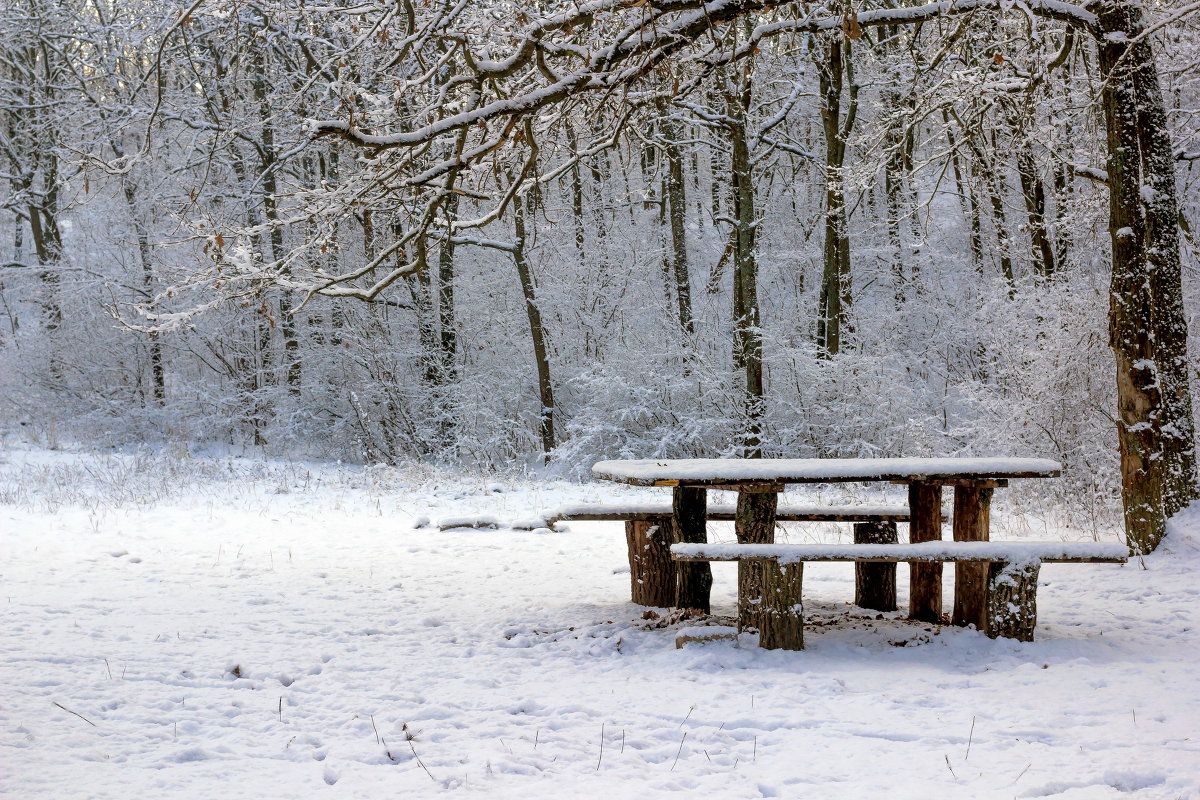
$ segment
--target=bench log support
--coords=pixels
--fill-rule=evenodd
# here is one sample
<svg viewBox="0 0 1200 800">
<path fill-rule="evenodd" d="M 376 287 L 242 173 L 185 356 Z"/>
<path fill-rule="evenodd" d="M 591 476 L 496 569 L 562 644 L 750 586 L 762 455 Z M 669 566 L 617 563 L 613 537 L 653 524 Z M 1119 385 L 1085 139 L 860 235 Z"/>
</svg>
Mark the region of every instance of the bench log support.
<svg viewBox="0 0 1200 800">
<path fill-rule="evenodd" d="M 897 610 L 896 585 L 897 568 L 895 563 L 870 563 L 860 562 L 855 564 L 855 606 L 881 611 L 893 611 Z M 888 521 L 855 523 L 854 530 L 854 544 L 896 544 L 898 540 L 896 523 Z"/>
<path fill-rule="evenodd" d="M 942 517 L 941 508 L 942 488 L 940 484 L 920 481 L 909 483 L 910 531 L 909 537 L 911 543 L 937 540 L 941 539 Z M 936 623 L 941 622 L 942 594 L 942 563 L 911 563 L 910 568 L 910 604 L 909 617 L 914 620 Z"/>
<path fill-rule="evenodd" d="M 706 490 L 702 488 L 676 486 L 673 490 L 674 529 L 671 533 L 671 541 L 678 543 L 707 543 L 706 522 Z M 676 591 L 673 605 L 686 612 L 705 615 L 710 614 L 710 592 L 713 579 L 710 565 L 706 562 L 676 562 Z"/>
<path fill-rule="evenodd" d="M 955 586 L 952 624 L 959 626 L 974 625 L 978 631 L 987 631 L 987 598 L 989 574 L 988 564 L 977 562 L 957 562 L 955 566 Z M 989 540 L 990 506 L 993 488 L 968 485 L 959 485 L 954 488 L 953 537 L 954 541 L 985 541 Z"/>
<path fill-rule="evenodd" d="M 750 543 L 769 544 L 774 543 L 774 533 L 778 494 L 770 493 L 740 492 L 738 496 L 735 532 L 738 544 Z M 738 631 L 757 631 L 761 629 L 760 616 L 764 583 L 764 575 L 767 565 L 761 560 L 744 560 L 738 562 Z"/>
<path fill-rule="evenodd" d="M 637 604 L 658 607 L 670 607 L 675 603 L 677 580 L 677 569 L 670 556 L 671 534 L 670 517 L 656 521 L 650 520 L 629 520 L 625 523 L 631 579 L 631 601 Z"/>
<path fill-rule="evenodd" d="M 761 624 L 759 642 L 761 648 L 770 649 L 800 650 L 804 648 L 802 595 L 803 563 L 758 563 L 762 566 L 764 581 L 762 603 L 759 619 Z"/>
<path fill-rule="evenodd" d="M 1023 563 L 1001 563 L 995 562 L 988 564 L 985 632 L 991 638 L 1006 637 L 1025 642 L 1033 642 L 1036 623 L 1036 592 L 1040 564 L 1037 560 Z"/>
</svg>

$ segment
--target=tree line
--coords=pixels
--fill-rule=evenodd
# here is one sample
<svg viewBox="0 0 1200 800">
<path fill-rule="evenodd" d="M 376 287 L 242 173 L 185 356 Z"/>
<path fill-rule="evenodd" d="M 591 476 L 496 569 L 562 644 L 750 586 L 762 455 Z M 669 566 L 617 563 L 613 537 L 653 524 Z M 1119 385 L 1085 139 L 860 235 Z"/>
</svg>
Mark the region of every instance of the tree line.
<svg viewBox="0 0 1200 800">
<path fill-rule="evenodd" d="M 1062 499 L 1075 520 L 1109 514 L 1119 501 L 1133 546 L 1148 551 L 1196 491 L 1187 273 L 1195 264 L 1197 30 L 1190 8 L 1107 2 L 804 4 L 756 0 L 556 3 L 452 2 L 107 2 L 103 0 L 15 0 L 4 8 L 0 90 L 4 225 L 11 231 L 0 284 L 0 351 L 15 420 L 40 430 L 120 442 L 171 437 L 382 462 L 429 459 L 483 467 L 544 461 L 578 472 L 596 458 L 624 455 L 898 455 L 1014 452 L 1058 457 L 1069 468 Z"/>
</svg>

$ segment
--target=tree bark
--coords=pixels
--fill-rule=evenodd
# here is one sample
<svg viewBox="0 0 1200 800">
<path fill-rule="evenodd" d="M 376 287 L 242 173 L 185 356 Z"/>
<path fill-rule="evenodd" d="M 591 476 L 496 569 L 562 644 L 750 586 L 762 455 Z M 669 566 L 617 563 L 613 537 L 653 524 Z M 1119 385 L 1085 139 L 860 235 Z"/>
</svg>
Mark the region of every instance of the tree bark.
<svg viewBox="0 0 1200 800">
<path fill-rule="evenodd" d="M 827 357 L 839 353 L 848 323 L 851 300 L 851 263 L 844 179 L 846 141 L 854 126 L 857 114 L 858 91 L 853 72 L 850 41 L 833 34 L 829 38 L 825 61 L 819 65 L 821 112 L 826 151 L 825 172 L 826 185 L 822 285 L 819 303 L 817 338 L 818 347 Z M 841 114 L 844 79 L 849 81 L 848 103 L 845 115 Z"/>
<path fill-rule="evenodd" d="M 941 509 L 942 485 L 922 482 L 912 482 L 909 486 L 910 524 L 910 543 L 941 540 L 942 516 Z M 941 622 L 942 594 L 942 563 L 910 563 L 910 608 L 909 617 L 914 620 L 937 623 Z"/>
<path fill-rule="evenodd" d="M 629 520 L 625 522 L 631 574 L 631 600 L 637 604 L 658 607 L 669 607 L 674 604 L 676 591 L 676 569 L 670 554 L 670 518 L 658 520 Z"/>
<path fill-rule="evenodd" d="M 772 562 L 765 565 L 763 605 L 761 617 L 760 648 L 769 649 L 803 650 L 804 644 L 802 593 L 804 563 L 782 564 Z"/>
<path fill-rule="evenodd" d="M 1023 564 L 992 563 L 988 565 L 987 594 L 987 621 L 984 629 L 990 638 L 1004 637 L 1027 642 L 1033 641 L 1037 615 L 1036 602 L 1036 592 L 1040 563 L 1034 562 Z"/>
<path fill-rule="evenodd" d="M 683 158 L 678 144 L 679 134 L 677 123 L 665 113 L 665 107 L 659 110 L 664 113 L 660 120 L 667 166 L 665 192 L 671 236 L 671 269 L 679 328 L 687 341 L 694 335 L 694 320 L 692 306 L 686 227 L 686 187 L 683 168 Z"/>
<path fill-rule="evenodd" d="M 855 605 L 864 608 L 882 611 L 893 611 L 897 610 L 896 585 L 897 568 L 895 563 L 863 563 L 855 563 Z M 896 523 L 888 521 L 854 523 L 854 544 L 895 544 L 898 540 Z"/>
<path fill-rule="evenodd" d="M 952 623 L 958 626 L 974 625 L 980 631 L 986 631 L 986 606 L 988 567 L 986 563 L 974 562 L 956 562 L 955 567 L 955 596 Z M 991 488 L 961 485 L 954 488 L 953 537 L 955 541 L 986 541 L 989 537 Z"/>
<path fill-rule="evenodd" d="M 538 392 L 540 404 L 539 423 L 539 436 L 541 444 L 543 461 L 547 461 L 556 445 L 554 421 L 555 404 L 553 385 L 551 377 L 547 339 L 537 298 L 530 265 L 526 255 L 526 222 L 523 199 L 519 195 L 513 199 L 513 212 L 515 241 L 512 253 L 516 267 L 524 301 L 529 326 L 538 382 Z"/>
<path fill-rule="evenodd" d="M 1110 342 L 1116 361 L 1118 425 L 1126 532 L 1132 553 L 1152 552 L 1165 534 L 1165 520 L 1196 497 L 1195 435 L 1187 370 L 1186 322 L 1182 306 L 1177 203 L 1172 149 L 1150 39 L 1134 39 L 1142 29 L 1141 9 L 1133 3 L 1111 0 L 1097 7 L 1100 22 L 1099 59 L 1104 76 L 1102 102 L 1107 134 L 1113 269 L 1110 296 Z"/>
<path fill-rule="evenodd" d="M 672 533 L 672 543 L 703 543 L 707 542 L 706 523 L 706 490 L 702 488 L 676 487 L 673 491 L 673 511 L 674 529 Z M 676 562 L 677 578 L 676 595 L 674 605 L 686 613 L 704 615 L 710 614 L 710 594 L 712 582 L 711 565 L 707 562 L 684 562 Z"/>
<path fill-rule="evenodd" d="M 733 358 L 735 366 L 744 373 L 744 427 L 741 448 L 743 458 L 761 457 L 761 422 L 764 396 L 763 352 L 758 295 L 758 266 L 755 242 L 757 224 L 753 178 L 753 163 L 748 141 L 747 118 L 752 98 L 751 66 L 748 60 L 741 65 L 740 76 L 733 89 L 725 95 L 731 150 L 731 169 L 734 225 L 733 240 L 733 317 L 734 335 Z"/>
<path fill-rule="evenodd" d="M 773 543 L 778 494 L 774 492 L 743 492 L 738 493 L 735 528 L 738 543 Z M 762 609 L 764 580 L 764 570 L 771 567 L 760 560 L 738 560 L 738 630 L 749 631 L 758 630 L 761 626 L 760 613 Z"/>
<path fill-rule="evenodd" d="M 122 176 L 122 185 L 123 193 L 134 229 L 142 275 L 142 296 L 148 300 L 152 297 L 154 280 L 150 254 L 149 236 L 136 201 L 137 190 L 133 182 L 126 176 Z M 162 347 L 158 331 L 152 331 L 147 336 L 151 374 L 153 404 L 161 406 L 165 399 L 165 378 Z"/>
</svg>

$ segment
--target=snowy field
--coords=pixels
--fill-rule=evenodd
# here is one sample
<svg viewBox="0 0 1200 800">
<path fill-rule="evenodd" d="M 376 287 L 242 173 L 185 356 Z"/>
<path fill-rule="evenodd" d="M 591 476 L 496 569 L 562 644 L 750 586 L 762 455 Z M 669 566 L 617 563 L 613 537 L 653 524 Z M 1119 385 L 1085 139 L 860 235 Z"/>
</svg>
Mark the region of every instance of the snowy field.
<svg viewBox="0 0 1200 800">
<path fill-rule="evenodd" d="M 1200 511 L 1179 519 L 1161 552 L 1129 565 L 1046 565 L 1041 572 L 1039 642 L 992 641 L 971 630 L 929 627 L 854 609 L 851 564 L 812 565 L 806 571 L 807 651 L 770 653 L 722 642 L 675 649 L 675 630 L 629 603 L 622 525 L 578 522 L 557 533 L 413 529 L 413 520 L 485 513 L 504 521 L 527 518 L 559 504 L 627 497 L 664 500 L 660 490 L 473 477 L 418 469 L 364 469 L 176 456 L 82 456 L 9 444 L 0 453 L 0 795 L 15 798 L 381 798 L 485 795 L 498 798 L 703 796 L 715 798 L 1200 797 Z M 1091 538 L 1016 515 L 999 504 L 995 538 Z M 718 614 L 734 612 L 733 566 L 718 565 L 713 597 Z M 788 541 L 836 541 L 836 525 L 788 526 Z M 710 538 L 730 540 L 729 525 L 712 525 Z"/>
</svg>

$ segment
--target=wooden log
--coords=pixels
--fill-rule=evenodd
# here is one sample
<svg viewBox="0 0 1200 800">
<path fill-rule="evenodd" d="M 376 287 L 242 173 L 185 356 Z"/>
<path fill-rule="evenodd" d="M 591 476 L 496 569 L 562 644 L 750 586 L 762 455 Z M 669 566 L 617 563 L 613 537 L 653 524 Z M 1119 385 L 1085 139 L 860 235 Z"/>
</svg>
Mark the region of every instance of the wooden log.
<svg viewBox="0 0 1200 800">
<path fill-rule="evenodd" d="M 774 493 L 743 492 L 738 495 L 735 534 L 739 544 L 750 543 L 770 544 L 774 542 L 774 532 L 778 495 Z M 738 562 L 738 626 L 740 631 L 756 631 L 760 629 L 760 613 L 763 591 L 765 563 L 758 560 L 744 560 Z"/>
<path fill-rule="evenodd" d="M 767 564 L 764 573 L 764 589 L 762 606 L 760 614 L 760 646 L 765 649 L 801 650 L 804 646 L 802 594 L 803 562 L 782 564 Z"/>
<path fill-rule="evenodd" d="M 674 487 L 673 492 L 673 517 L 671 541 L 681 543 L 703 543 L 707 542 L 706 525 L 706 492 L 705 488 L 685 487 Z M 710 611 L 710 594 L 712 582 L 711 566 L 705 562 L 682 562 L 676 561 L 676 581 L 675 606 L 688 612 L 707 615 Z"/>
<path fill-rule="evenodd" d="M 860 607 L 882 611 L 893 611 L 897 609 L 896 588 L 896 577 L 897 571 L 895 563 L 855 563 L 855 604 Z M 888 521 L 858 523 L 854 525 L 854 544 L 896 544 L 898 540 L 896 523 Z"/>
<path fill-rule="evenodd" d="M 958 626 L 974 625 L 977 630 L 986 631 L 988 567 L 985 563 L 960 563 L 955 564 L 955 587 L 952 623 Z M 993 490 L 987 487 L 960 485 L 954 488 L 953 535 L 954 541 L 989 541 L 990 505 Z"/>
<path fill-rule="evenodd" d="M 910 542 L 914 543 L 941 539 L 942 518 L 941 509 L 942 488 L 940 484 L 918 481 L 909 484 L 910 526 Z M 909 617 L 914 620 L 937 623 L 941 621 L 942 563 L 911 563 L 910 568 L 910 608 Z"/>
<path fill-rule="evenodd" d="M 631 579 L 631 601 L 638 604 L 659 607 L 671 607 L 675 602 L 677 578 L 676 569 L 670 554 L 671 535 L 670 520 L 666 518 L 657 521 L 631 520 L 625 523 Z"/>
<path fill-rule="evenodd" d="M 1036 593 L 1040 562 L 1031 561 L 1018 564 L 991 563 L 989 569 L 986 608 L 987 612 L 986 633 L 991 638 L 1005 637 L 1027 642 L 1033 641 L 1036 622 Z"/>
</svg>

